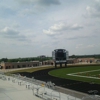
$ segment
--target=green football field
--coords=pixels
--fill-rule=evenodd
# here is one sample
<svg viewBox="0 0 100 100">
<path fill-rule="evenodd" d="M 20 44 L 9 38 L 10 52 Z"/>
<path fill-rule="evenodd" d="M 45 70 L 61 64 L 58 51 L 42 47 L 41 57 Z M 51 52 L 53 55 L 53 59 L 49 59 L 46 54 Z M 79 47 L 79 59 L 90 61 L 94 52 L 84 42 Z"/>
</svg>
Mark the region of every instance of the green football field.
<svg viewBox="0 0 100 100">
<path fill-rule="evenodd" d="M 53 70 L 48 73 L 51 75 L 57 77 L 68 79 L 82 81 L 87 82 L 100 84 L 100 65 L 98 66 L 85 66 L 87 67 L 84 66 L 80 67 L 62 68 Z"/>
</svg>

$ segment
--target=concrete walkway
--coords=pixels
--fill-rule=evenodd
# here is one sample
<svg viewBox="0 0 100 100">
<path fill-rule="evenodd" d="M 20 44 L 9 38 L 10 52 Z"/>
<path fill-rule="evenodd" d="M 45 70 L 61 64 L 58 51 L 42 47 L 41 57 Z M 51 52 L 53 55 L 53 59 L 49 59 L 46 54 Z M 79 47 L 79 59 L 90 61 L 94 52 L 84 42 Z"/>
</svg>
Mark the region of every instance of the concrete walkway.
<svg viewBox="0 0 100 100">
<path fill-rule="evenodd" d="M 0 100 L 41 100 L 41 99 L 33 95 L 32 91 L 28 89 L 25 88 L 25 86 L 20 86 L 16 83 L 14 83 L 10 81 L 2 80 L 0 78 Z"/>
<path fill-rule="evenodd" d="M 24 81 L 23 79 L 24 77 L 21 76 L 22 78 L 12 76 L 8 76 L 2 75 L 2 72 L 0 75 L 0 100 L 96 100 L 100 100 L 100 96 L 98 99 L 95 99 L 98 97 L 93 96 L 92 99 L 81 99 L 75 96 L 69 95 L 69 92 L 68 93 L 68 94 L 67 94 L 60 92 L 57 91 L 46 87 L 44 86 L 38 85 L 40 84 L 34 84 L 37 82 L 28 82 L 30 81 L 25 78 Z"/>
<path fill-rule="evenodd" d="M 75 97 L 59 92 L 56 91 L 48 88 L 46 87 L 41 86 L 34 84 L 31 85 L 34 86 L 34 90 L 33 92 L 32 88 L 26 88 L 27 81 L 26 83 L 24 80 L 24 84 L 20 85 L 18 85 L 18 81 L 19 83 L 18 79 L 14 80 L 16 81 L 14 82 L 11 81 L 16 78 L 5 76 L 4 77 L 0 76 L 0 100 L 82 100 L 80 99 Z M 38 89 L 39 91 L 36 90 Z M 29 82 L 28 84 L 30 84 Z"/>
</svg>

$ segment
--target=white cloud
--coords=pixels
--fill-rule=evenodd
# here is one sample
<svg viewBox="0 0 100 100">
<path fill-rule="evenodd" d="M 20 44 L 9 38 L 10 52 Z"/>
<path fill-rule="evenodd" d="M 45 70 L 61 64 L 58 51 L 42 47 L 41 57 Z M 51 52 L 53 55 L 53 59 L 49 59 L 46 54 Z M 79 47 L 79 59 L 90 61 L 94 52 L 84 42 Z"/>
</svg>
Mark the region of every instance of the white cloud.
<svg viewBox="0 0 100 100">
<path fill-rule="evenodd" d="M 50 30 L 57 31 L 64 30 L 67 26 L 65 24 L 61 23 L 60 24 L 56 24 L 50 27 Z"/>
<path fill-rule="evenodd" d="M 99 12 L 100 4 L 100 0 L 74 0 L 74 3 L 73 0 L 8 0 L 1 0 L 0 5 L 1 10 L 0 11 L 0 40 L 0 49 L 3 51 L 0 53 L 0 57 L 5 57 L 5 55 L 10 55 L 6 57 L 11 57 L 11 53 L 13 57 L 17 57 L 22 56 L 20 57 L 27 56 L 36 56 L 39 54 L 50 54 L 51 57 L 51 51 L 56 48 L 64 48 L 68 49 L 70 54 L 80 54 L 78 53 L 88 54 L 91 50 L 91 54 L 96 52 L 100 52 L 100 46 L 95 46 L 95 44 L 99 43 L 100 39 L 100 31 L 99 26 L 100 28 Z M 7 53 L 3 53 L 4 50 L 11 51 Z M 82 17 L 83 14 L 87 14 L 85 15 L 90 17 Z M 75 47 L 77 48 L 75 53 Z M 15 53 L 12 54 L 13 50 Z M 21 51 L 23 51 L 23 55 L 22 53 Z M 90 18 L 93 17 L 95 18 Z M 79 44 L 81 45 L 76 45 Z"/>
<path fill-rule="evenodd" d="M 26 39 L 26 37 L 25 36 L 20 34 L 21 33 L 16 30 L 12 29 L 8 27 L 4 27 L 6 28 L 1 29 L 0 34 L 1 36 L 7 39 L 11 39 L 19 41 L 25 41 Z"/>
<path fill-rule="evenodd" d="M 71 27 L 72 30 L 78 30 L 84 27 L 82 25 L 78 25 L 77 22 L 75 25 L 74 23 Z"/>
<path fill-rule="evenodd" d="M 83 46 L 83 44 L 79 44 L 75 47 L 78 49 L 78 48 L 82 48 Z"/>
<path fill-rule="evenodd" d="M 68 27 L 64 24 L 60 23 L 61 24 L 55 24 L 52 26 L 47 30 L 43 30 L 44 33 L 50 35 L 58 34 L 62 31 Z"/>
<path fill-rule="evenodd" d="M 100 0 L 95 0 L 94 4 L 86 7 L 87 13 L 86 17 L 88 14 L 88 16 L 96 18 L 100 18 Z"/>
<path fill-rule="evenodd" d="M 37 14 L 37 13 L 42 11 L 43 12 L 48 11 L 48 7 L 50 7 L 52 5 L 60 5 L 60 1 L 58 0 L 16 0 L 14 1 L 21 5 L 20 8 L 22 8 L 18 11 L 18 15 L 22 17 L 28 14 Z"/>
<path fill-rule="evenodd" d="M 78 44 L 77 46 L 76 44 L 76 49 L 87 49 L 96 47 L 96 45 L 94 44 Z"/>
<path fill-rule="evenodd" d="M 0 32 L 2 35 L 7 36 L 16 36 L 20 33 L 19 32 L 15 30 L 8 27 L 4 27 L 6 28 L 3 28 Z"/>
<path fill-rule="evenodd" d="M 78 30 L 84 27 L 82 26 L 77 24 L 77 23 L 72 25 L 68 25 L 64 23 L 58 23 L 60 24 L 55 24 L 52 26 L 47 30 L 43 30 L 43 33 L 50 35 L 62 34 L 64 32 L 71 30 Z"/>
</svg>

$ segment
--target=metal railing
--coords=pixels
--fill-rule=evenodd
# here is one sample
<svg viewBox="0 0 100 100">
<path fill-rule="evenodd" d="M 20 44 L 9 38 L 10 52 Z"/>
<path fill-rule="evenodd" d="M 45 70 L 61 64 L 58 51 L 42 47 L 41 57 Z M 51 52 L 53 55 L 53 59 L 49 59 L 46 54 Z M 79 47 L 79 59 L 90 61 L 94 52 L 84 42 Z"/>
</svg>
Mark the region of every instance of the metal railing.
<svg viewBox="0 0 100 100">
<path fill-rule="evenodd" d="M 64 94 L 66 95 L 64 99 L 62 99 L 62 93 L 58 91 L 57 92 L 58 88 L 61 89 L 57 86 L 55 86 L 55 84 L 49 81 L 50 82 L 46 82 L 34 79 L 34 77 L 30 78 L 26 77 L 27 76 L 22 76 L 19 74 L 11 74 L 10 76 L 6 76 L 5 74 L 0 72 L 0 79 L 4 80 L 4 81 L 8 80 L 6 81 L 13 81 L 11 82 L 16 83 L 20 86 L 24 85 L 26 89 L 28 89 L 32 90 L 33 95 L 38 97 L 44 100 L 100 100 L 100 97 L 96 95 L 91 95 L 85 96 L 80 99 L 75 97 L 75 94 Z M 88 98 L 90 97 L 90 99 L 86 99 Z"/>
</svg>

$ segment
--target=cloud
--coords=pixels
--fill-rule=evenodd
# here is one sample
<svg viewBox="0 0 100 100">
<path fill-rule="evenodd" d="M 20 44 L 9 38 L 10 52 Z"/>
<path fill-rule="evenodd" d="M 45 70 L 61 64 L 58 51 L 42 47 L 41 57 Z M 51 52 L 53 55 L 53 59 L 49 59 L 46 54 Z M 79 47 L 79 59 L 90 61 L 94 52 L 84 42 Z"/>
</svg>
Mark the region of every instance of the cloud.
<svg viewBox="0 0 100 100">
<path fill-rule="evenodd" d="M 17 0 L 18 2 L 22 4 L 27 4 L 25 5 L 30 4 L 41 6 L 46 6 L 55 5 L 59 5 L 60 4 L 59 0 Z"/>
<path fill-rule="evenodd" d="M 50 35 L 53 35 L 60 34 L 65 31 L 70 30 L 78 30 L 82 28 L 83 28 L 83 26 L 76 24 L 78 23 L 71 25 L 69 25 L 62 23 L 58 24 L 55 24 L 52 26 L 47 30 L 43 30 L 43 33 Z"/>
<path fill-rule="evenodd" d="M 79 48 L 83 49 L 87 49 L 96 47 L 96 45 L 94 44 L 90 44 L 86 45 L 82 44 L 78 44 L 77 46 L 76 44 L 76 49 L 81 49 Z"/>
<path fill-rule="evenodd" d="M 47 8 L 53 5 L 60 5 L 60 4 L 59 0 L 15 0 L 15 2 L 16 2 L 21 5 L 20 6 L 21 9 L 19 9 L 17 14 L 22 17 L 26 15 L 33 14 L 35 14 L 36 16 L 37 13 L 42 11 L 43 12 L 48 11 L 48 9 Z"/>
<path fill-rule="evenodd" d="M 61 23 L 62 24 L 56 24 L 52 26 L 47 30 L 43 30 L 43 33 L 50 35 L 59 34 L 59 33 L 67 28 L 67 26 Z"/>
<path fill-rule="evenodd" d="M 2 35 L 11 36 L 16 36 L 20 33 L 18 31 L 8 28 L 10 27 L 6 27 L 2 29 L 0 33 L 4 34 Z"/>
<path fill-rule="evenodd" d="M 73 24 L 70 29 L 74 30 L 78 30 L 84 27 L 82 25 L 74 24 Z"/>
<path fill-rule="evenodd" d="M 16 14 L 16 10 L 15 9 L 8 6 L 0 6 L 0 17 L 7 18 L 7 17 L 11 17 L 11 16 Z"/>
<path fill-rule="evenodd" d="M 87 6 L 86 9 L 87 12 L 86 17 L 88 15 L 90 17 L 100 18 L 100 0 L 95 0 L 94 4 L 90 6 Z"/>
<path fill-rule="evenodd" d="M 26 39 L 26 37 L 25 36 L 20 34 L 17 30 L 12 29 L 8 27 L 3 28 L 0 32 L 0 35 L 4 37 L 5 38 L 11 39 L 15 39 L 21 41 L 27 40 Z"/>
<path fill-rule="evenodd" d="M 59 5 L 60 4 L 59 0 L 37 0 L 37 3 L 40 5 L 44 5 L 48 6 L 53 5 Z"/>
</svg>

